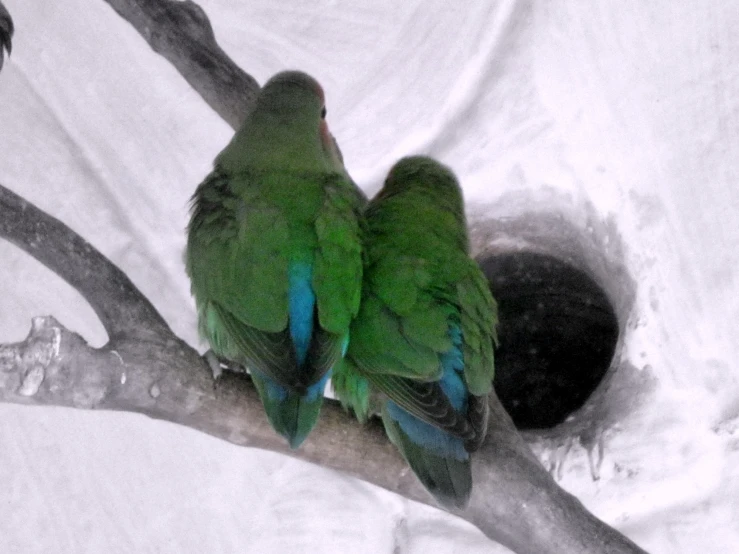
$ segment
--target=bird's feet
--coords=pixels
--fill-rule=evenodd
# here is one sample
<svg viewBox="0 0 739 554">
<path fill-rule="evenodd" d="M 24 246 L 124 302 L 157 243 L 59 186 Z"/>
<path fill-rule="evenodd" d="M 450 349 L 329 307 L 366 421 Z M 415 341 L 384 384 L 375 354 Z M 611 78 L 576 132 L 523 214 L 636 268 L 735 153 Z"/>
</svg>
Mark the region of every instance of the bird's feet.
<svg viewBox="0 0 739 554">
<path fill-rule="evenodd" d="M 235 373 L 247 373 L 246 368 L 234 362 L 225 359 L 218 356 L 213 350 L 210 349 L 204 353 L 203 357 L 210 367 L 213 374 L 214 381 L 217 381 L 224 371 L 229 371 Z"/>
<path fill-rule="evenodd" d="M 217 381 L 223 371 L 220 360 L 213 350 L 209 349 L 204 353 L 203 357 L 208 364 L 213 374 L 214 381 Z"/>
</svg>

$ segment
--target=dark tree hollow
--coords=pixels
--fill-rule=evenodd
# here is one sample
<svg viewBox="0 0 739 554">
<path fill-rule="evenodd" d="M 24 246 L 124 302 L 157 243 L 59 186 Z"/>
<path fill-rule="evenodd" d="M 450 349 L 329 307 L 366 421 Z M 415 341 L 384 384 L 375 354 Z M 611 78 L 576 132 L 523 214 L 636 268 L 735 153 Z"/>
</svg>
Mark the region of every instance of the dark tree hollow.
<svg viewBox="0 0 739 554">
<path fill-rule="evenodd" d="M 478 260 L 499 306 L 499 333 L 500 346 L 496 352 L 496 371 L 494 383 L 498 397 L 519 429 L 546 429 L 560 424 L 581 407 L 596 388 L 610 367 L 619 336 L 618 319 L 609 298 L 592 277 L 582 270 L 556 257 L 536 252 L 517 251 L 484 256 Z"/>
</svg>

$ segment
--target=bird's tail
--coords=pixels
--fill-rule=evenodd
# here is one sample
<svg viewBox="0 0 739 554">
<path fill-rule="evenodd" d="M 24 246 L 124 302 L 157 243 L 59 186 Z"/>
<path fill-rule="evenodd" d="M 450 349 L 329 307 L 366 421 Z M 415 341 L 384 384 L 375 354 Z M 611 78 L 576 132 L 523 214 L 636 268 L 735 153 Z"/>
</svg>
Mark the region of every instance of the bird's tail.
<svg viewBox="0 0 739 554">
<path fill-rule="evenodd" d="M 383 410 L 382 418 L 387 433 L 392 442 L 396 445 L 420 481 L 442 506 L 450 509 L 463 508 L 467 505 L 471 493 L 472 483 L 469 455 L 464 446 L 464 440 L 443 431 L 413 416 L 393 402 L 389 400 Z"/>
<path fill-rule="evenodd" d="M 258 391 L 270 423 L 277 432 L 285 438 L 293 449 L 298 448 L 306 438 L 317 422 L 322 404 L 325 385 L 330 376 L 330 371 L 320 380 L 302 392 L 295 391 L 281 385 L 265 376 L 252 371 L 252 377 Z"/>
</svg>

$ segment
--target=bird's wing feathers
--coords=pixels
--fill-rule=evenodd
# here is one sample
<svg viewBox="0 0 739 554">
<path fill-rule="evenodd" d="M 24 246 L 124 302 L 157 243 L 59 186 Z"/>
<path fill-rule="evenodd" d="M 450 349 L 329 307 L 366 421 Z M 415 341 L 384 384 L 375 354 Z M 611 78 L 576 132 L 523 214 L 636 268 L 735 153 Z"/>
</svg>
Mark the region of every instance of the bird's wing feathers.
<svg viewBox="0 0 739 554">
<path fill-rule="evenodd" d="M 358 313 L 360 300 L 363 269 L 362 264 L 361 239 L 358 218 L 363 200 L 359 195 L 355 185 L 340 175 L 336 175 L 332 186 L 326 186 L 324 202 L 318 214 L 314 224 L 317 241 L 317 249 L 315 254 L 312 284 L 316 294 L 320 326 L 330 332 L 343 333 L 348 329 L 351 321 Z"/>
<path fill-rule="evenodd" d="M 289 184 L 281 177 L 255 179 L 246 173 L 228 177 L 215 170 L 195 192 L 187 264 L 199 309 L 208 304 L 215 315 L 210 318 L 222 324 L 230 334 L 240 359 L 286 386 L 302 387 L 320 379 L 343 354 L 349 322 L 358 310 L 362 273 L 361 244 L 356 215 L 361 207 L 353 184 L 340 174 L 325 176 L 325 182 L 309 184 L 305 196 L 297 201 L 304 212 L 289 222 L 285 210 L 274 201 L 274 195 L 289 199 L 286 189 L 303 183 L 298 176 Z M 314 326 L 304 372 L 296 371 L 297 363 L 288 328 L 289 306 L 288 293 L 290 260 L 298 255 L 313 266 L 312 288 L 315 292 L 318 324 Z M 310 195 L 314 190 L 325 191 L 324 198 L 317 201 Z"/>
<path fill-rule="evenodd" d="M 472 432 L 468 437 L 465 443 L 465 447 L 468 452 L 476 451 L 482 444 L 486 436 L 487 432 L 489 413 L 488 395 L 481 396 L 473 395 L 468 396 L 467 421 L 471 424 Z"/>
<path fill-rule="evenodd" d="M 369 280 L 369 291 L 365 294 L 352 344 L 352 353 L 360 370 L 372 384 L 409 413 L 456 436 L 472 441 L 481 435 L 487 420 L 487 394 L 490 390 L 493 373 L 493 345 L 495 329 L 495 304 L 484 276 L 474 261 L 467 259 L 457 281 L 448 283 L 435 283 L 425 261 L 409 257 L 384 255 L 377 258 Z M 472 394 L 482 398 L 470 399 L 466 416 L 455 410 L 438 383 L 442 373 L 441 355 L 453 348 L 449 330 L 455 320 L 460 324 L 465 379 Z"/>
<path fill-rule="evenodd" d="M 468 422 L 466 416 L 455 410 L 436 381 L 430 382 L 422 382 L 390 375 L 385 375 L 374 373 L 367 376 L 368 380 L 391 400 L 399 406 L 420 419 L 446 432 L 464 439 L 472 439 L 476 431 Z"/>
<path fill-rule="evenodd" d="M 241 323 L 266 332 L 280 332 L 286 328 L 288 315 L 288 244 L 289 230 L 287 222 L 282 212 L 261 199 L 257 192 L 246 187 L 236 195 L 229 178 L 215 170 L 197 189 L 194 198 L 194 211 L 189 230 L 188 269 L 192 282 L 192 288 L 198 302 L 211 301 L 223 306 Z"/>
<path fill-rule="evenodd" d="M 343 346 L 343 337 L 315 329 L 304 370 L 299 372 L 293 343 L 288 329 L 274 333 L 261 331 L 244 324 L 224 307 L 212 302 L 216 316 L 225 330 L 238 355 L 233 357 L 274 380 L 278 383 L 296 390 L 301 390 L 320 380 L 334 365 L 341 358 Z"/>
<path fill-rule="evenodd" d="M 217 303 L 211 303 L 216 316 L 238 353 L 234 358 L 253 369 L 257 369 L 262 373 L 281 384 L 288 385 L 295 384 L 295 370 L 297 363 L 291 338 L 288 329 L 274 333 L 261 331 L 244 324 L 226 308 Z"/>
<path fill-rule="evenodd" d="M 465 364 L 465 379 L 471 393 L 480 396 L 486 395 L 490 392 L 494 375 L 494 346 L 497 342 L 496 328 L 497 324 L 497 305 L 491 294 L 487 280 L 475 262 L 469 258 L 467 265 L 467 270 L 456 285 L 456 295 L 459 305 L 460 323 L 463 339 L 463 353 Z"/>
</svg>

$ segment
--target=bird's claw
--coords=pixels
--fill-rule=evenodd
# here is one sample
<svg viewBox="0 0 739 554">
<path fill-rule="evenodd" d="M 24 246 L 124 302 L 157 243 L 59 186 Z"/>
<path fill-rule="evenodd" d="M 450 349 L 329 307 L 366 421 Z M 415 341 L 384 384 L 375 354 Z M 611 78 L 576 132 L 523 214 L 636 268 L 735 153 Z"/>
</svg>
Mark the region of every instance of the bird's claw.
<svg viewBox="0 0 739 554">
<path fill-rule="evenodd" d="M 225 370 L 234 373 L 247 373 L 246 368 L 236 363 L 220 357 L 211 349 L 210 349 L 204 353 L 203 357 L 210 367 L 213 374 L 214 381 L 218 380 Z"/>
<path fill-rule="evenodd" d="M 223 371 L 219 357 L 210 349 L 204 353 L 203 357 L 208 364 L 211 370 L 213 375 L 214 381 L 217 381 L 221 375 Z"/>
</svg>

